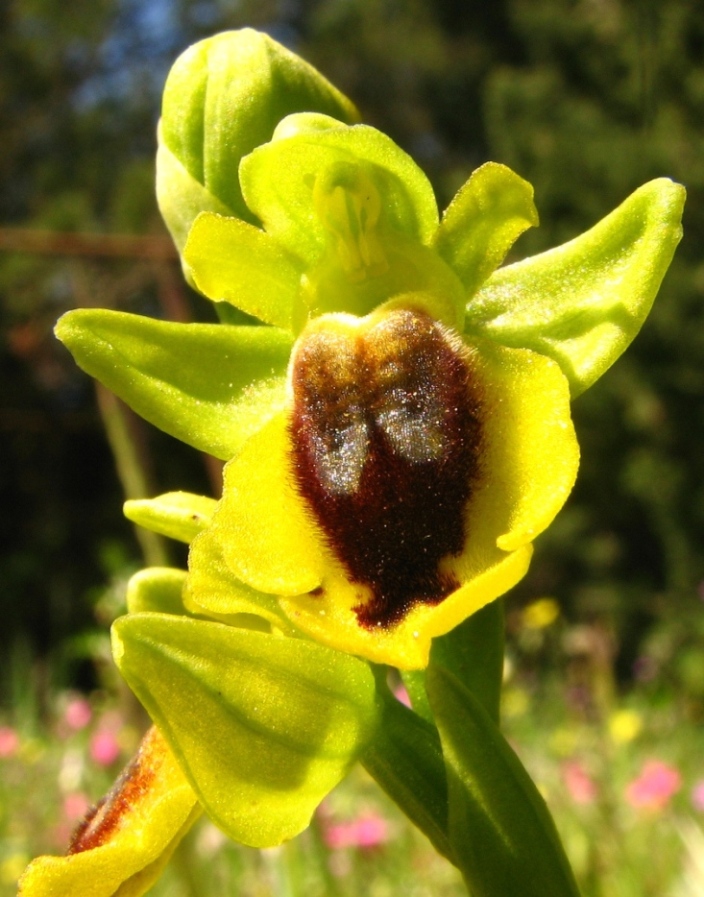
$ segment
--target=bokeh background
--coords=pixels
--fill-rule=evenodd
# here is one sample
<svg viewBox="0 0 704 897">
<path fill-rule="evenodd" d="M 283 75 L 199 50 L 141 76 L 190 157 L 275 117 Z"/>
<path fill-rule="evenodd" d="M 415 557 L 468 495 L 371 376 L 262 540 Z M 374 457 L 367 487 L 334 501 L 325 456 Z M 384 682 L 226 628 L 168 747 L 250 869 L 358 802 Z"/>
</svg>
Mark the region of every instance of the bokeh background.
<svg viewBox="0 0 704 897">
<path fill-rule="evenodd" d="M 178 320 L 213 320 L 209 304 L 186 288 L 157 210 L 153 190 L 155 138 L 161 91 L 170 64 L 187 45 L 216 31 L 248 25 L 262 29 L 309 60 L 359 105 L 365 120 L 390 134 L 429 173 L 442 209 L 474 168 L 488 159 L 505 163 L 534 184 L 542 224 L 518 240 L 512 259 L 549 248 L 587 229 L 650 177 L 669 176 L 686 185 L 685 235 L 651 316 L 630 351 L 573 407 L 583 458 L 576 489 L 555 524 L 539 540 L 531 573 L 506 601 L 510 639 L 505 713 L 515 737 L 540 770 L 549 729 L 556 790 L 585 787 L 583 804 L 602 807 L 593 825 L 631 831 L 618 814 L 618 802 L 651 760 L 676 771 L 679 814 L 667 831 L 703 822 L 704 774 L 704 34 L 704 6 L 697 0 L 166 0 L 6 0 L 0 6 L 0 623 L 0 721 L 9 732 L 52 726 L 77 694 L 89 696 L 95 708 L 124 700 L 108 669 L 105 628 L 121 606 L 124 581 L 145 560 L 183 562 L 180 550 L 136 533 L 121 517 L 122 498 L 182 488 L 214 493 L 219 475 L 215 465 L 136 419 L 79 371 L 51 333 L 58 315 L 75 306 L 104 306 Z M 690 843 L 704 865 L 704 834 L 681 836 L 660 879 L 609 889 L 604 894 L 661 894 L 682 876 Z M 575 833 L 584 893 L 599 894 L 624 857 L 592 854 Z"/>
</svg>

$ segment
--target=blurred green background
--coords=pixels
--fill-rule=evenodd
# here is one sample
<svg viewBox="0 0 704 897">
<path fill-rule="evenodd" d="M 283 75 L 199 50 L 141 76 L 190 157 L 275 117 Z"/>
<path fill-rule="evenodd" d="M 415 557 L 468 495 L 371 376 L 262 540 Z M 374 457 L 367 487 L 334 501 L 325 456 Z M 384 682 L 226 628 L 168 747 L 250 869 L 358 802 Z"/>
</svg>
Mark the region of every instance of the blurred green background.
<svg viewBox="0 0 704 897">
<path fill-rule="evenodd" d="M 548 594 L 557 599 L 567 619 L 597 625 L 607 632 L 619 682 L 663 668 L 695 698 L 704 698 L 703 594 L 704 464 L 704 253 L 704 11 L 696 0 L 495 0 L 253 0 L 72 0 L 15 0 L 0 9 L 0 312 L 2 325 L 0 397 L 0 482 L 2 486 L 0 597 L 2 655 L 50 658 L 51 675 L 61 683 L 90 687 L 94 672 L 75 637 L 96 628 L 96 605 L 110 577 L 140 563 L 140 546 L 120 512 L 122 493 L 95 400 L 95 390 L 50 333 L 58 314 L 77 305 L 107 306 L 180 319 L 209 320 L 209 304 L 189 292 L 167 251 L 153 193 L 154 135 L 162 85 L 172 60 L 191 42 L 219 30 L 253 24 L 309 59 L 359 104 L 366 120 L 386 131 L 429 172 L 442 208 L 474 167 L 489 159 L 506 163 L 534 184 L 543 226 L 519 240 L 514 257 L 551 247 L 586 229 L 646 179 L 668 174 L 689 188 L 684 238 L 649 321 L 628 354 L 574 406 L 583 457 L 577 488 L 555 525 L 541 538 L 531 574 L 509 601 L 510 608 Z M 175 488 L 213 489 L 207 462 L 129 418 L 153 491 Z M 115 242 L 114 235 L 150 235 L 155 239 Z"/>
</svg>

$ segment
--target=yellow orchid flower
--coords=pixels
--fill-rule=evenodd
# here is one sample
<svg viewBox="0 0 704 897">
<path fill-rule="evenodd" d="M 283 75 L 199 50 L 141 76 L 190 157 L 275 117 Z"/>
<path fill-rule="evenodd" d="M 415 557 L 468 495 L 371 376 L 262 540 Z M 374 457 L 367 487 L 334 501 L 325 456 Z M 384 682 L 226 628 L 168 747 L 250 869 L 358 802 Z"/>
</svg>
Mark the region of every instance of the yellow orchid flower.
<svg viewBox="0 0 704 897">
<path fill-rule="evenodd" d="M 578 449 L 570 417 L 568 384 L 556 363 L 529 350 L 505 348 L 480 339 L 469 344 L 407 298 L 359 319 L 338 313 L 314 318 L 296 342 L 289 370 L 290 406 L 269 420 L 226 468 L 223 497 L 206 540 L 218 539 L 225 563 L 235 577 L 260 592 L 279 596 L 279 606 L 290 621 L 316 639 L 335 648 L 402 668 L 425 667 L 432 638 L 444 633 L 515 584 L 527 570 L 533 538 L 547 526 L 568 496 L 577 470 Z M 190 568 L 210 561 L 195 540 Z M 199 604 L 198 586 L 186 593 Z"/>
<path fill-rule="evenodd" d="M 533 894 L 576 895 L 576 887 L 544 804 L 495 723 L 502 645 L 461 623 L 511 588 L 527 572 L 533 541 L 557 515 L 575 482 L 579 456 L 569 401 L 591 385 L 627 347 L 644 321 L 681 235 L 683 188 L 664 178 L 649 182 L 587 233 L 550 252 L 500 267 L 517 236 L 538 222 L 531 185 L 502 165 L 487 163 L 474 172 L 440 219 L 430 183 L 411 158 L 382 133 L 357 121 L 355 107 L 309 66 L 262 35 L 245 29 L 199 43 L 177 61 L 167 83 L 159 134 L 158 197 L 190 282 L 215 303 L 223 324 L 176 324 L 96 309 L 71 311 L 56 330 L 80 364 L 156 426 L 227 462 L 220 500 L 178 493 L 126 504 L 126 515 L 149 528 L 191 544 L 188 571 L 144 570 L 130 582 L 127 615 L 113 625 L 113 657 L 151 716 L 169 748 L 153 751 L 165 770 L 117 825 L 104 823 L 102 810 L 79 836 L 81 849 L 62 859 L 39 858 L 22 877 L 22 897 L 89 893 L 90 869 L 109 869 L 105 894 L 141 894 L 198 807 L 235 840 L 255 846 L 275 845 L 304 829 L 318 803 L 359 757 L 443 853 L 460 867 L 473 893 L 510 893 L 530 882 Z M 388 664 L 404 671 L 417 713 L 390 698 L 382 672 L 372 664 Z M 105 806 L 108 820 L 133 774 L 129 772 Z M 481 857 L 468 841 L 467 831 L 480 833 Z M 162 784 L 173 779 L 178 800 Z"/>
</svg>

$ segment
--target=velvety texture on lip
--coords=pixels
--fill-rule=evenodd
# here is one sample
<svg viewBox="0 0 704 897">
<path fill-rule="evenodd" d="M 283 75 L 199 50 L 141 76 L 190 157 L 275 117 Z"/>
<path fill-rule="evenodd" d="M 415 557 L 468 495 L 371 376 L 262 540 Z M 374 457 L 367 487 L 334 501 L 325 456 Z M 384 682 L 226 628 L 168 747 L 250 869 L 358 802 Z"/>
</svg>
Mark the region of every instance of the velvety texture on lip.
<svg viewBox="0 0 704 897">
<path fill-rule="evenodd" d="M 316 331 L 303 338 L 296 353 L 292 373 L 294 400 L 291 428 L 294 468 L 298 489 L 311 508 L 330 547 L 346 569 L 351 581 L 368 587 L 372 597 L 354 608 L 360 625 L 366 628 L 393 626 L 417 603 L 436 605 L 460 585 L 454 576 L 441 568 L 443 558 L 461 553 L 465 540 L 465 507 L 479 471 L 481 451 L 481 404 L 467 356 L 426 313 L 401 308 L 378 320 L 371 328 L 363 330 L 351 325 L 349 331 L 330 335 Z"/>
</svg>

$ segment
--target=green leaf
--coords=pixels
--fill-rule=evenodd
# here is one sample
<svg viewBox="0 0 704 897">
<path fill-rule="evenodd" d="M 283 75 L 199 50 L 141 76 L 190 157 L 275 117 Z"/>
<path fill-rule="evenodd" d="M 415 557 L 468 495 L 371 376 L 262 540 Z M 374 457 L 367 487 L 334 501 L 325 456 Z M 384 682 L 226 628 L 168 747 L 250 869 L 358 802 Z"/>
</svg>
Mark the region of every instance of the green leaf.
<svg viewBox="0 0 704 897">
<path fill-rule="evenodd" d="M 449 810 L 448 835 L 455 862 L 461 870 L 473 897 L 495 897 L 499 895 L 520 895 L 524 897 L 578 897 L 578 890 L 551 817 L 543 799 L 520 761 L 480 703 L 455 676 L 441 666 L 428 669 L 427 688 L 441 740 L 447 773 Z"/>
<path fill-rule="evenodd" d="M 456 677 L 474 696 L 494 722 L 498 725 L 504 662 L 504 621 L 503 602 L 499 599 L 490 603 L 468 618 L 446 635 L 433 640 L 429 665 L 436 667 L 442 666 Z"/>
<path fill-rule="evenodd" d="M 113 391 L 143 417 L 166 432 L 199 449 L 222 459 L 233 457 L 242 445 L 266 420 L 283 407 L 285 399 L 285 376 L 293 338 L 283 330 L 261 327 L 170 323 L 119 312 L 95 309 L 80 309 L 65 314 L 56 325 L 56 335 L 69 348 L 80 367 Z"/>
<path fill-rule="evenodd" d="M 179 248 L 198 212 L 207 210 L 234 215 L 254 223 L 254 219 L 244 202 L 237 177 L 238 166 L 242 157 L 270 139 L 278 122 L 292 112 L 316 111 L 347 121 L 355 121 L 358 117 L 355 107 L 315 69 L 264 34 L 248 29 L 225 32 L 194 44 L 176 60 L 167 78 L 163 98 L 160 140 L 163 150 L 157 158 L 158 197 L 161 210 Z"/>
<path fill-rule="evenodd" d="M 685 196 L 684 187 L 664 178 L 649 182 L 632 194 L 624 203 L 585 234 L 557 248 L 496 271 L 468 304 L 465 331 L 487 337 L 506 346 L 529 348 L 555 359 L 569 380 L 573 396 L 585 390 L 617 359 L 636 335 L 648 313 L 681 236 L 681 217 Z"/>
<path fill-rule="evenodd" d="M 489 275 L 501 264 L 506 254 L 515 241 L 527 228 L 538 225 L 538 216 L 533 200 L 533 187 L 504 165 L 488 162 L 473 172 L 469 179 L 455 196 L 444 214 L 433 240 L 434 248 L 456 272 L 465 286 L 468 297 L 472 296 Z"/>
<path fill-rule="evenodd" d="M 302 270 L 287 253 L 265 232 L 236 218 L 227 218 L 209 213 L 202 213 L 194 223 L 184 250 L 184 259 L 197 289 L 211 300 L 226 301 L 264 322 L 289 330 L 293 329 L 294 312 Z"/>
<path fill-rule="evenodd" d="M 152 499 L 127 500 L 123 507 L 124 514 L 129 520 L 146 529 L 188 544 L 207 527 L 217 504 L 215 499 L 200 495 L 179 491 L 164 494 Z"/>
<path fill-rule="evenodd" d="M 132 613 L 155 612 L 180 615 L 186 613 L 182 596 L 187 574 L 186 570 L 164 567 L 152 567 L 141 570 L 129 579 L 126 597 L 128 611 Z"/>
<path fill-rule="evenodd" d="M 436 728 L 392 697 L 385 686 L 379 690 L 383 704 L 383 717 L 374 739 L 365 752 L 362 759 L 363 765 L 380 786 L 397 804 L 407 816 L 429 839 L 438 851 L 452 861 L 452 851 L 447 838 L 447 788 L 441 746 Z"/>
<path fill-rule="evenodd" d="M 335 127 L 302 129 L 293 136 L 277 139 L 256 149 L 241 162 L 240 179 L 247 204 L 257 215 L 268 233 L 309 266 L 318 261 L 328 239 L 328 234 L 316 211 L 312 193 L 317 179 L 328 177 L 331 171 L 360 167 L 379 192 L 383 219 L 381 225 L 428 244 L 438 224 L 437 206 L 429 181 L 412 159 L 384 134 L 369 126 L 359 125 L 348 127 L 340 123 Z M 290 133 L 296 125 L 287 120 L 280 125 L 280 133 Z"/>
<path fill-rule="evenodd" d="M 113 626 L 113 653 L 121 672 L 154 719 L 211 819 L 236 841 L 255 847 L 274 846 L 306 828 L 317 805 L 345 774 L 375 733 L 378 717 L 373 676 L 367 663 L 309 642 L 180 617 L 146 613 L 121 618 Z"/>
</svg>

